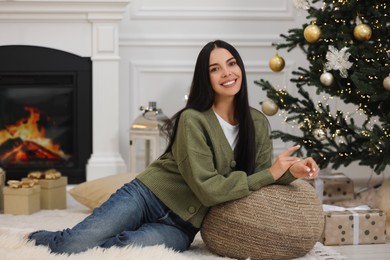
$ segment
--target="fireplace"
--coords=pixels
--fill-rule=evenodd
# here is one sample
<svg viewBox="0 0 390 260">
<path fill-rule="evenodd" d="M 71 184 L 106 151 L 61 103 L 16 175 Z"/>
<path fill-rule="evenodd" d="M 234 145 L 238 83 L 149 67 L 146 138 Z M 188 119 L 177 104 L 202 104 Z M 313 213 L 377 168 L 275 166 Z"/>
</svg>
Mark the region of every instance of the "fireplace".
<svg viewBox="0 0 390 260">
<path fill-rule="evenodd" d="M 7 173 L 7 179 L 20 179 L 26 176 L 29 172 L 38 170 L 43 171 L 53 168 L 68 176 L 69 183 L 78 183 L 86 180 L 86 164 L 92 152 L 92 63 L 90 58 L 86 58 L 55 49 L 32 46 L 0 46 L 0 100 L 0 167 L 4 168 Z"/>
<path fill-rule="evenodd" d="M 85 168 L 87 181 L 119 173 L 127 172 L 127 167 L 119 148 L 119 122 L 126 119 L 119 118 L 120 110 L 123 106 L 119 101 L 119 22 L 123 19 L 125 10 L 131 0 L 19 0 L 17 1 L 0 1 L 0 46 L 32 46 L 65 52 L 75 59 L 83 57 L 91 62 L 92 76 L 92 118 L 85 117 L 87 122 L 82 119 L 73 119 L 74 128 L 80 127 L 83 132 L 86 128 L 81 124 L 92 121 L 92 132 L 84 138 L 83 136 L 72 136 L 73 132 L 67 128 L 66 133 L 57 133 L 55 142 L 62 142 L 62 138 L 74 138 L 81 140 L 92 138 L 92 150 Z M 79 142 L 73 140 L 64 144 L 60 144 L 61 148 L 67 155 L 81 153 L 81 159 L 66 162 L 77 165 L 73 170 L 79 169 L 89 153 L 82 150 L 90 147 L 90 145 L 78 147 Z M 68 86 L 68 90 L 76 96 L 73 100 L 80 106 L 84 106 L 87 93 L 75 93 L 80 89 Z M 60 73 L 54 76 L 49 74 L 57 79 L 63 76 L 65 81 L 72 80 L 72 75 Z M 45 132 L 51 135 L 60 128 L 56 127 Z M 46 92 L 49 87 L 44 84 L 42 91 Z M 79 107 L 77 113 L 84 113 L 84 109 Z M 56 66 L 56 60 L 46 60 Z M 23 116 L 29 114 L 23 108 L 22 110 Z M 44 118 L 47 112 L 43 112 L 40 118 Z M 79 79 L 79 72 L 73 79 Z M 42 57 L 38 57 L 35 61 L 39 61 Z M 63 102 L 71 102 L 65 98 Z M 63 136 L 58 141 L 59 135 Z"/>
</svg>

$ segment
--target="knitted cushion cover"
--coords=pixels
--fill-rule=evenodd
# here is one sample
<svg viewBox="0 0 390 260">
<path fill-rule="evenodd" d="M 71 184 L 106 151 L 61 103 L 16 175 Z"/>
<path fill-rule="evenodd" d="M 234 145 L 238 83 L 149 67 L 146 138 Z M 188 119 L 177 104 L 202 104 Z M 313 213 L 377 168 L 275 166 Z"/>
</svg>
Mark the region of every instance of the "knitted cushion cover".
<svg viewBox="0 0 390 260">
<path fill-rule="evenodd" d="M 290 259 L 303 256 L 309 252 L 320 238 L 324 227 L 324 219 L 322 205 L 313 187 L 304 180 L 297 180 L 288 185 L 271 185 L 264 187 L 248 196 L 241 199 L 221 204 L 211 208 L 202 225 L 201 235 L 208 249 L 215 254 L 240 259 L 250 258 L 251 260 L 262 259 Z"/>
</svg>

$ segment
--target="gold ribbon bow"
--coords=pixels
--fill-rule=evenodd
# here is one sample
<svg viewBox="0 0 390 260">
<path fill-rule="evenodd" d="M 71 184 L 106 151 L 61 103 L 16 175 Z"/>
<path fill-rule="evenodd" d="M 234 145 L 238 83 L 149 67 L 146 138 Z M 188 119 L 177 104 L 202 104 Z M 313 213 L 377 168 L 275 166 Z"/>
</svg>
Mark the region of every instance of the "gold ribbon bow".
<svg viewBox="0 0 390 260">
<path fill-rule="evenodd" d="M 23 188 L 30 188 L 32 187 L 37 183 L 33 180 L 24 180 L 20 181 L 16 180 L 9 180 L 7 183 L 9 187 L 14 189 Z"/>
<path fill-rule="evenodd" d="M 38 171 L 31 172 L 28 174 L 28 178 L 33 179 L 42 179 L 51 180 L 58 179 L 61 177 L 61 173 L 54 169 L 50 169 L 44 172 Z"/>
</svg>

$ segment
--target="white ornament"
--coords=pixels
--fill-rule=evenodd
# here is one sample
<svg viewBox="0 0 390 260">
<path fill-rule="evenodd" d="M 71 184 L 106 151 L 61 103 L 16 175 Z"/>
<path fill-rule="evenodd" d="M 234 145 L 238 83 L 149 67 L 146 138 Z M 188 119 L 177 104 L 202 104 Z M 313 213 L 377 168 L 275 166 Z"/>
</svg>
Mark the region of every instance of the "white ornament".
<svg viewBox="0 0 390 260">
<path fill-rule="evenodd" d="M 314 136 L 316 140 L 321 141 L 325 140 L 326 138 L 326 134 L 324 130 L 322 129 L 314 129 L 313 132 L 313 136 Z"/>
<path fill-rule="evenodd" d="M 308 10 L 310 7 L 310 6 L 307 0 L 293 0 L 293 3 L 296 9 L 304 10 Z"/>
<path fill-rule="evenodd" d="M 334 79 L 333 74 L 332 74 L 329 72 L 326 72 L 322 73 L 320 77 L 320 81 L 323 85 L 328 87 L 332 85 L 334 81 Z"/>
<path fill-rule="evenodd" d="M 386 90 L 390 91 L 390 73 L 389 76 L 386 77 L 383 81 L 383 86 Z"/>
<path fill-rule="evenodd" d="M 329 46 L 329 50 L 326 55 L 327 62 L 326 62 L 325 66 L 326 70 L 339 70 L 340 72 L 340 76 L 344 78 L 348 77 L 348 72 L 347 70 L 352 67 L 353 63 L 349 62 L 348 60 L 351 54 L 347 52 L 348 48 L 346 47 L 342 48 L 339 52 L 335 47 L 331 46 Z"/>
<path fill-rule="evenodd" d="M 261 106 L 263 113 L 269 116 L 271 116 L 275 115 L 278 111 L 278 109 L 279 109 L 277 105 L 273 100 L 269 99 L 261 103 Z"/>
</svg>

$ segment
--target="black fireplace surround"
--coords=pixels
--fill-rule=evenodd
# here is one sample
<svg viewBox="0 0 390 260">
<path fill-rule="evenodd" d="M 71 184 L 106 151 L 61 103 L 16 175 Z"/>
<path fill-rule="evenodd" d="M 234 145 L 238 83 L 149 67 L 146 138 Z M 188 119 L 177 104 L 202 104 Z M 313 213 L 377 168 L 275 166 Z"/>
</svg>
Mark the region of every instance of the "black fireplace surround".
<svg viewBox="0 0 390 260">
<path fill-rule="evenodd" d="M 68 177 L 68 183 L 74 184 L 86 181 L 86 164 L 92 153 L 92 63 L 90 58 L 82 57 L 62 51 L 48 48 L 32 46 L 13 45 L 11 46 L 0 46 L 0 167 L 6 171 L 7 180 L 19 180 L 32 171 L 44 171 L 50 169 L 56 169 L 63 175 Z M 38 134 L 40 138 L 32 138 L 33 134 Z"/>
</svg>

